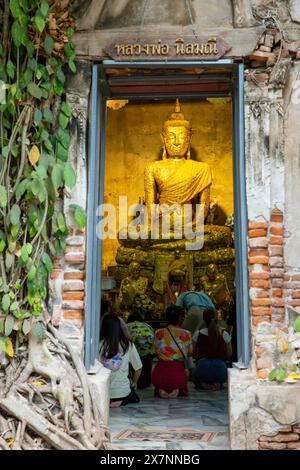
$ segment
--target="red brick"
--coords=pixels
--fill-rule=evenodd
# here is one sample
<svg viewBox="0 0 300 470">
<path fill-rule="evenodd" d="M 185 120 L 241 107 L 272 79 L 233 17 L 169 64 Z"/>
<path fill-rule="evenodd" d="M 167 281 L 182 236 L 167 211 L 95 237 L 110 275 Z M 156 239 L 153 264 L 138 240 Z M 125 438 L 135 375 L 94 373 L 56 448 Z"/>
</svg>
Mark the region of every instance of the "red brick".
<svg viewBox="0 0 300 470">
<path fill-rule="evenodd" d="M 291 425 L 286 425 L 282 427 L 279 430 L 280 433 L 284 433 L 289 432 L 289 433 L 293 431 L 293 429 Z M 296 430 L 295 432 L 297 432 Z"/>
<path fill-rule="evenodd" d="M 269 252 L 268 249 L 260 248 L 251 248 L 249 251 L 250 258 L 251 257 L 257 257 L 263 256 L 267 257 L 269 256 Z"/>
<path fill-rule="evenodd" d="M 270 292 L 268 291 L 270 290 L 262 289 L 257 289 L 256 292 L 256 298 L 265 298 L 269 297 Z"/>
<path fill-rule="evenodd" d="M 280 450 L 287 449 L 287 445 L 283 443 L 273 442 L 260 442 L 259 445 L 260 449 L 263 450 Z"/>
<path fill-rule="evenodd" d="M 271 236 L 269 242 L 270 245 L 283 245 L 283 237 L 277 236 Z"/>
<path fill-rule="evenodd" d="M 258 299 L 252 299 L 251 302 L 252 306 L 256 307 L 265 306 L 271 306 L 271 300 L 269 299 L 265 299 L 262 298 Z"/>
<path fill-rule="evenodd" d="M 279 256 L 283 256 L 283 246 L 271 246 L 270 249 L 270 256 L 274 256 L 278 257 Z"/>
<path fill-rule="evenodd" d="M 65 256 L 65 260 L 71 264 L 75 264 L 84 262 L 85 258 L 85 256 L 83 252 L 76 253 L 72 252 L 73 253 L 66 253 Z"/>
<path fill-rule="evenodd" d="M 60 269 L 57 269 L 53 270 L 50 274 L 50 279 L 52 280 L 56 280 L 62 272 L 62 270 Z"/>
<path fill-rule="evenodd" d="M 249 263 L 252 264 L 269 264 L 269 257 L 265 256 L 256 256 L 254 257 L 250 256 L 249 259 Z"/>
<path fill-rule="evenodd" d="M 80 291 L 84 290 L 84 282 L 81 280 L 70 280 L 68 281 L 64 281 L 62 285 L 63 292 L 64 291 Z"/>
<path fill-rule="evenodd" d="M 271 222 L 280 223 L 284 222 L 283 221 L 283 216 L 282 212 L 272 212 L 271 215 Z"/>
<path fill-rule="evenodd" d="M 272 267 L 270 271 L 271 277 L 272 278 L 283 278 L 284 274 L 284 270 L 280 268 Z"/>
<path fill-rule="evenodd" d="M 284 287 L 287 289 L 291 289 L 295 290 L 296 289 L 300 289 L 300 282 L 298 281 L 286 281 L 288 282 L 284 282 Z"/>
<path fill-rule="evenodd" d="M 63 300 L 62 304 L 62 308 L 65 310 L 83 310 L 84 308 L 84 302 L 81 300 Z"/>
<path fill-rule="evenodd" d="M 281 298 L 275 297 L 272 300 L 272 306 L 275 307 L 284 307 L 285 305 L 285 300 Z"/>
<path fill-rule="evenodd" d="M 278 433 L 277 435 L 270 438 L 271 441 L 274 442 L 294 442 L 299 440 L 299 434 L 295 433 Z"/>
<path fill-rule="evenodd" d="M 252 308 L 251 309 L 251 314 L 254 316 L 271 316 L 271 308 L 269 307 L 254 307 Z"/>
<path fill-rule="evenodd" d="M 279 236 L 283 236 L 283 228 L 282 224 L 275 225 L 275 224 L 270 226 L 270 232 L 272 235 Z"/>
<path fill-rule="evenodd" d="M 298 290 L 294 290 L 296 291 L 292 291 L 292 298 L 295 299 L 299 299 L 300 297 L 300 291 Z"/>
<path fill-rule="evenodd" d="M 293 432 L 299 433 L 300 435 L 300 426 L 293 426 Z"/>
<path fill-rule="evenodd" d="M 67 280 L 77 280 L 75 279 L 81 280 L 85 279 L 85 272 L 83 271 L 66 271 L 68 272 L 64 272 L 64 279 Z"/>
<path fill-rule="evenodd" d="M 265 280 L 253 280 L 255 281 L 250 281 L 250 287 L 266 288 L 270 287 L 270 285 L 269 281 Z"/>
<path fill-rule="evenodd" d="M 64 292 L 62 297 L 64 301 L 65 300 L 83 300 L 84 298 L 84 293 L 83 291 L 79 292 L 74 291 L 72 292 Z"/>
<path fill-rule="evenodd" d="M 271 268 L 275 267 L 276 268 L 282 268 L 284 266 L 283 259 L 282 257 L 271 256 L 269 259 L 269 263 Z M 272 273 L 272 270 L 271 271 Z"/>
<path fill-rule="evenodd" d="M 250 229 L 248 233 L 249 238 L 261 237 L 265 237 L 267 234 L 267 229 Z"/>
<path fill-rule="evenodd" d="M 285 275 L 283 277 L 285 281 L 290 281 L 291 279 L 291 275 L 287 274 L 283 274 Z"/>
<path fill-rule="evenodd" d="M 261 369 L 259 370 L 258 370 L 256 374 L 258 379 L 261 379 L 266 380 L 268 377 L 269 371 L 267 370 Z"/>
<path fill-rule="evenodd" d="M 295 281 L 300 281 L 300 274 L 292 274 L 291 277 L 292 280 Z"/>
<path fill-rule="evenodd" d="M 269 58 L 271 58 L 275 57 L 274 53 L 270 52 L 265 52 L 257 50 L 256 50 L 249 55 L 249 59 L 254 61 L 261 62 L 262 64 L 266 62 Z"/>
<path fill-rule="evenodd" d="M 268 279 L 270 278 L 270 274 L 266 272 L 262 272 L 261 272 L 254 271 L 249 274 L 250 279 L 254 279 L 258 280 L 263 279 Z"/>
<path fill-rule="evenodd" d="M 282 288 L 284 283 L 284 281 L 283 280 L 279 278 L 275 278 L 274 280 L 273 278 L 271 282 L 272 288 Z"/>
<path fill-rule="evenodd" d="M 267 229 L 268 224 L 266 223 L 268 222 L 259 221 L 255 222 L 256 221 L 252 222 L 249 222 L 248 226 L 249 228 L 249 230 L 254 229 Z"/>
<path fill-rule="evenodd" d="M 83 319 L 83 312 L 78 310 L 64 310 L 63 313 L 63 317 L 66 319 Z"/>
<path fill-rule="evenodd" d="M 292 450 L 300 450 L 300 442 L 294 442 L 292 443 L 288 443 L 287 445 L 287 449 Z"/>
<path fill-rule="evenodd" d="M 83 253 L 84 251 L 84 246 L 82 245 L 78 246 L 67 246 L 65 249 L 65 253 Z"/>
<path fill-rule="evenodd" d="M 260 357 L 262 358 L 258 358 L 256 362 L 257 369 L 266 370 L 271 370 L 273 366 L 273 362 L 272 362 L 271 358 L 267 357 Z"/>
<path fill-rule="evenodd" d="M 283 289 L 279 288 L 275 288 L 274 290 L 273 287 L 271 293 L 272 297 L 280 297 L 278 298 L 282 297 L 283 293 Z"/>
<path fill-rule="evenodd" d="M 291 306 L 296 307 L 300 306 L 300 299 L 298 300 L 294 299 L 296 300 L 291 300 L 287 301 L 287 305 Z"/>
<path fill-rule="evenodd" d="M 253 238 L 249 239 L 248 243 L 250 248 L 267 248 L 269 243 L 268 239 L 265 237 L 256 237 L 258 238 Z"/>
<path fill-rule="evenodd" d="M 260 323 L 265 322 L 269 323 L 271 322 L 270 317 L 254 317 L 256 318 L 252 318 L 252 324 L 254 327 L 258 325 Z"/>
<path fill-rule="evenodd" d="M 255 350 L 256 357 L 258 358 L 262 356 L 266 351 L 266 348 L 261 347 L 257 347 Z"/>
</svg>

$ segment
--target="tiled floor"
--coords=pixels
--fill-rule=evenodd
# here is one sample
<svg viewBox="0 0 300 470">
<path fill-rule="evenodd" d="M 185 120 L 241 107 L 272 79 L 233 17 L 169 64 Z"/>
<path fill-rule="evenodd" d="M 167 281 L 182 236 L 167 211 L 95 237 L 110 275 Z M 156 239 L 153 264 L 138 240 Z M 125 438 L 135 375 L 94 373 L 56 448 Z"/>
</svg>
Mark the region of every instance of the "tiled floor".
<svg viewBox="0 0 300 470">
<path fill-rule="evenodd" d="M 138 392 L 141 398 L 141 403 L 113 409 L 110 410 L 110 426 L 112 437 L 112 443 L 127 450 L 135 450 L 139 449 L 156 450 L 164 449 L 175 450 L 195 450 L 204 449 L 208 450 L 229 449 L 228 420 L 227 395 L 227 390 L 215 392 L 208 392 L 195 390 L 192 384 L 190 387 L 190 397 L 186 398 L 168 399 L 153 398 L 153 388 Z M 121 430 L 128 429 L 174 429 L 185 428 L 218 432 L 218 434 L 210 443 L 176 442 L 165 442 L 122 440 L 115 440 L 114 438 Z"/>
</svg>

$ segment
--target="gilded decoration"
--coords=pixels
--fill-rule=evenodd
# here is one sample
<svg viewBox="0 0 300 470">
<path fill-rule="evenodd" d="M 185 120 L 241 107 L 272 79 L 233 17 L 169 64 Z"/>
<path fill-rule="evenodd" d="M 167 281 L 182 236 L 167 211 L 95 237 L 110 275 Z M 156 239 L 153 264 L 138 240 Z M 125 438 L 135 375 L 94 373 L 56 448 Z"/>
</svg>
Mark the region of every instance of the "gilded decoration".
<svg viewBox="0 0 300 470">
<path fill-rule="evenodd" d="M 222 206 L 221 199 L 211 195 L 215 180 L 213 168 L 208 162 L 193 159 L 191 154 L 192 126 L 182 113 L 178 99 L 174 111 L 166 120 L 161 131 L 162 153 L 160 157 L 144 164 L 144 196 L 140 191 L 138 197 L 139 203 L 145 202 L 148 216 L 141 214 L 140 231 L 144 230 L 143 238 L 131 237 L 131 225 L 121 228 L 119 235 L 119 244 L 115 259 L 116 266 L 112 263 L 107 270 L 109 274 L 114 276 L 120 287 L 118 298 L 123 309 L 125 319 L 142 301 L 146 307 L 142 308 L 144 316 L 149 320 L 160 320 L 167 305 L 174 302 L 181 293 L 191 290 L 203 290 L 216 299 L 215 293 L 224 290 L 221 315 L 226 317 L 226 307 L 231 303 L 234 292 L 233 282 L 234 276 L 234 252 L 231 227 L 225 226 L 226 218 L 233 212 L 232 205 L 228 205 L 228 211 L 224 215 L 223 222 L 215 225 L 214 221 L 218 221 L 218 211 Z M 190 247 L 193 241 L 185 239 L 184 219 L 176 218 L 178 210 L 186 204 L 194 205 L 201 204 L 204 208 L 202 216 L 204 222 L 202 238 L 203 246 L 196 250 Z M 151 238 L 151 231 L 153 220 L 153 205 L 158 205 L 159 211 L 154 214 L 159 222 L 155 239 Z M 169 237 L 163 230 L 162 221 L 170 215 Z M 191 228 L 197 227 L 198 213 L 193 210 L 190 222 Z M 111 191 L 106 193 L 106 203 L 118 194 Z M 175 239 L 178 227 L 182 229 L 180 239 Z M 104 245 L 108 250 L 112 240 L 105 240 Z M 171 208 L 167 214 L 161 207 L 165 205 Z M 147 219 L 146 231 L 141 222 Z M 150 122 L 147 133 L 152 135 Z M 140 122 L 141 129 L 147 125 Z M 227 102 L 216 105 L 227 106 Z M 125 237 L 125 230 L 130 235 Z M 138 180 L 143 177 L 139 173 Z M 218 170 L 216 162 L 214 169 Z M 230 184 L 226 185 L 228 192 Z"/>
</svg>

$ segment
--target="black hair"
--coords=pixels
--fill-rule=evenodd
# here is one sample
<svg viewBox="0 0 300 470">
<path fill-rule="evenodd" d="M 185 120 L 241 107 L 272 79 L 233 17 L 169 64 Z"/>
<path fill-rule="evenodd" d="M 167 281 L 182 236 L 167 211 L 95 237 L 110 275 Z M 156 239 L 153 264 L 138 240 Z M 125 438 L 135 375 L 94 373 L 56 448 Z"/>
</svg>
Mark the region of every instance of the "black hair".
<svg viewBox="0 0 300 470">
<path fill-rule="evenodd" d="M 142 315 L 138 312 L 132 312 L 129 316 L 127 322 L 128 323 L 129 323 L 133 322 L 138 321 L 142 322 L 143 320 Z"/>
<path fill-rule="evenodd" d="M 107 300 L 102 298 L 101 301 L 101 316 L 105 315 L 103 314 L 111 313 L 111 303 Z"/>
<path fill-rule="evenodd" d="M 208 329 L 208 335 L 211 346 L 215 349 L 217 349 L 219 338 L 219 332 L 217 324 L 217 313 L 215 309 L 211 308 L 206 308 L 203 312 L 203 319 Z"/>
<path fill-rule="evenodd" d="M 103 344 L 101 348 L 101 355 L 108 359 L 114 357 L 119 351 L 120 345 L 124 355 L 127 352 L 130 342 L 128 338 L 124 335 L 119 318 L 114 315 L 109 313 L 110 314 L 105 315 L 102 322 L 100 333 L 100 340 L 103 340 Z"/>
<path fill-rule="evenodd" d="M 183 320 L 185 314 L 185 310 L 181 307 L 174 305 L 170 305 L 172 306 L 167 307 L 165 314 L 166 315 L 167 325 L 171 325 L 175 326 L 179 324 L 181 319 Z"/>
</svg>

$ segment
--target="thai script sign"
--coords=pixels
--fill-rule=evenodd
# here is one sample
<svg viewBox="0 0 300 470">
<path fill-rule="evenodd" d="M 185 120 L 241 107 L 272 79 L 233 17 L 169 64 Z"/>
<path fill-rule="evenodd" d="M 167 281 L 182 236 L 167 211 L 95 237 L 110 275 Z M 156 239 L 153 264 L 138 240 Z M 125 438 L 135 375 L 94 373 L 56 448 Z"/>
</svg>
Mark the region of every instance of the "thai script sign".
<svg viewBox="0 0 300 470">
<path fill-rule="evenodd" d="M 211 37 L 199 40 L 189 37 L 178 37 L 177 39 L 164 41 L 160 39 L 141 41 L 121 41 L 110 45 L 106 50 L 108 55 L 115 60 L 133 59 L 154 60 L 164 59 L 183 60 L 198 59 L 205 60 L 218 59 L 226 54 L 231 48 L 221 37 Z"/>
</svg>

